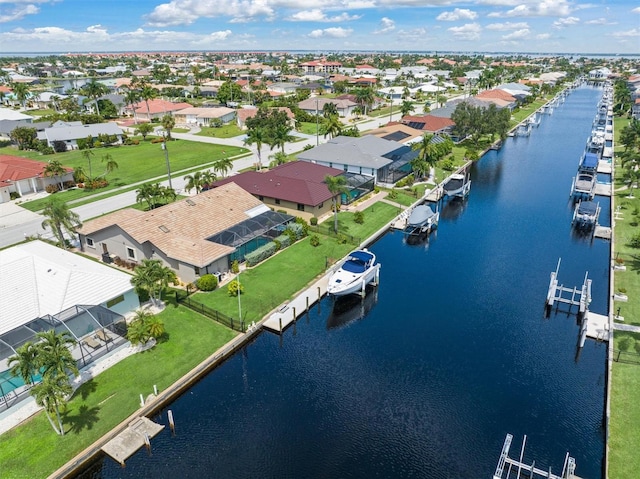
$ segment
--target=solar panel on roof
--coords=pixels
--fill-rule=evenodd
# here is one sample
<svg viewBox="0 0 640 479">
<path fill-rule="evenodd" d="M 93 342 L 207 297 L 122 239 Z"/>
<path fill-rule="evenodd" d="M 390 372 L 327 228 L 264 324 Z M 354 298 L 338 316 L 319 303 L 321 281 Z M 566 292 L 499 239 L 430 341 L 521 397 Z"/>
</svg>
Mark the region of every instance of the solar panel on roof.
<svg viewBox="0 0 640 479">
<path fill-rule="evenodd" d="M 405 132 L 399 131 L 397 131 L 383 137 L 385 140 L 396 141 L 401 141 L 412 135 Z"/>
</svg>

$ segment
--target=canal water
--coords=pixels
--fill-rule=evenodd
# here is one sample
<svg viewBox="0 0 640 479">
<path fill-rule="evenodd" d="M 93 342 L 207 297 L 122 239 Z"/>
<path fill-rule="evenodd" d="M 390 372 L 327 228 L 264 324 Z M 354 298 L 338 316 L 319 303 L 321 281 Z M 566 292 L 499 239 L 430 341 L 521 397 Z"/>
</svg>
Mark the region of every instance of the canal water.
<svg viewBox="0 0 640 479">
<path fill-rule="evenodd" d="M 577 354 L 578 327 L 575 317 L 559 310 L 544 318 L 544 303 L 551 271 L 561 256 L 560 282 L 572 287 L 581 285 L 586 271 L 593 280 L 593 312 L 607 313 L 609 243 L 574 234 L 570 226 L 573 210 L 569 197 L 572 182 L 602 91 L 581 86 L 527 137 L 508 139 L 501 150 L 488 153 L 471 171 L 473 184 L 468 202 L 444 204 L 439 231 L 426 242 L 408 246 L 400 233 L 388 233 L 371 246 L 382 264 L 381 285 L 364 299 L 324 300 L 280 337 L 266 332 L 171 404 L 178 431 L 174 438 L 167 429 L 152 440 L 152 456 L 142 449 L 122 468 L 108 457 L 96 463 L 82 477 L 105 478 L 175 477 L 187 478 L 463 478 L 492 477 L 507 432 L 514 435 L 513 457 L 518 455 L 522 437 L 528 435 L 525 460 L 560 474 L 567 450 L 576 459 L 578 475 L 590 479 L 601 478 L 604 449 L 603 412 L 604 408 L 606 345 L 589 340 Z M 600 198 L 604 213 L 609 211 L 609 201 Z M 165 410 L 155 420 L 167 425 Z"/>
</svg>

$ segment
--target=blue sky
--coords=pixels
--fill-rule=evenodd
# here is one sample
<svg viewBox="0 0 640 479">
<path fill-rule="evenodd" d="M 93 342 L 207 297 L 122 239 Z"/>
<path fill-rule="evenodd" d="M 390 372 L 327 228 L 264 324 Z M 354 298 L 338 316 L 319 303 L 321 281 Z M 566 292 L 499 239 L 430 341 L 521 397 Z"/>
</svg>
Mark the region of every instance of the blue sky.
<svg viewBox="0 0 640 479">
<path fill-rule="evenodd" d="M 144 51 L 149 50 L 380 50 L 557 52 L 586 53 L 640 53 L 640 4 L 633 0 L 596 0 L 592 3 L 578 0 L 214 0 L 0 0 L 0 52 Z"/>
</svg>

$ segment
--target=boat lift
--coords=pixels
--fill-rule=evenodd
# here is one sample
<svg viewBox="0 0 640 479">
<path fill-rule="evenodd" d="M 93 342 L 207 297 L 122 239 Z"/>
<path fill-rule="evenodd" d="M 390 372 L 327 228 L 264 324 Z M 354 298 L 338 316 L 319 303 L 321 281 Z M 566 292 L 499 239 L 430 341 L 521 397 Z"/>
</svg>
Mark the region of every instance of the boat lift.
<svg viewBox="0 0 640 479">
<path fill-rule="evenodd" d="M 519 458 L 517 460 L 509 457 L 509 452 L 513 438 L 512 434 L 507 434 L 497 466 L 492 479 L 533 479 L 537 478 L 558 479 L 581 479 L 575 473 L 576 464 L 575 459 L 566 453 L 563 467 L 561 475 L 553 474 L 550 467 L 546 470 L 535 467 L 535 460 L 530 464 L 526 464 L 523 460 L 527 436 L 524 436 Z"/>
</svg>

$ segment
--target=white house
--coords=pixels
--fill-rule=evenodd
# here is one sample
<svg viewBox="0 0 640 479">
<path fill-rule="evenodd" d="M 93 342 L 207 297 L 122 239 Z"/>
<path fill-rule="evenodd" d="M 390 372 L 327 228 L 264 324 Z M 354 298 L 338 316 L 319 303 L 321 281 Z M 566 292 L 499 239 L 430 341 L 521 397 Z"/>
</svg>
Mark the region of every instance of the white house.
<svg viewBox="0 0 640 479">
<path fill-rule="evenodd" d="M 121 128 L 114 122 L 91 124 L 84 125 L 79 121 L 67 122 L 57 121 L 50 127 L 41 132 L 38 132 L 38 139 L 46 141 L 49 146 L 53 146 L 55 141 L 63 141 L 67 146 L 67 150 L 78 149 L 77 139 L 84 139 L 90 136 L 95 140 L 100 135 L 114 135 L 118 138 L 116 143 L 121 144 L 123 132 Z"/>
</svg>

